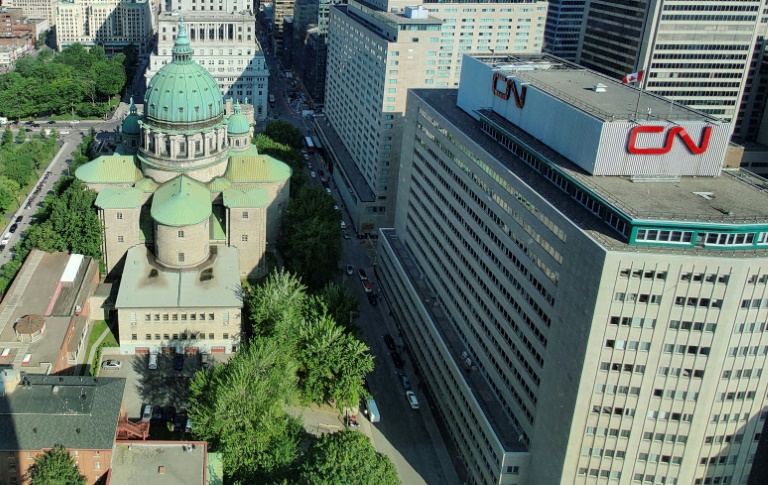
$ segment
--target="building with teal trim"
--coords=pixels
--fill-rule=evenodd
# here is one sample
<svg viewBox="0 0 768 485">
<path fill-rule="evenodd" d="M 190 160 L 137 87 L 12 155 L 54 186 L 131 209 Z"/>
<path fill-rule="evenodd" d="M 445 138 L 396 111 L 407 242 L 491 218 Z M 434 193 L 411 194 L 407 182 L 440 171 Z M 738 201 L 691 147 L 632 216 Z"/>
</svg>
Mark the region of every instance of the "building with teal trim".
<svg viewBox="0 0 768 485">
<path fill-rule="evenodd" d="M 723 169 L 730 131 L 729 123 L 550 56 L 498 56 L 463 56 L 459 90 L 410 89 L 406 114 L 394 228 L 380 230 L 376 273 L 388 306 L 468 472 L 467 483 L 530 484 L 664 483 L 669 484 L 747 483 L 766 418 L 768 375 L 764 375 L 768 353 L 768 181 L 742 170 Z"/>
<path fill-rule="evenodd" d="M 119 146 L 114 153 L 99 157 L 77 169 L 76 176 L 98 192 L 96 203 L 104 228 L 103 254 L 107 272 L 121 281 L 114 307 L 118 316 L 123 353 L 174 350 L 188 352 L 228 352 L 237 348 L 240 329 L 241 279 L 262 276 L 267 271 L 266 248 L 277 240 L 282 213 L 287 204 L 291 169 L 281 161 L 260 153 L 252 143 L 252 128 L 237 101 L 230 116 L 225 115 L 221 93 L 213 77 L 192 59 L 192 49 L 182 20 L 179 24 L 172 62 L 161 68 L 150 81 L 144 101 L 144 113 L 140 115 L 133 102 L 118 134 Z"/>
</svg>

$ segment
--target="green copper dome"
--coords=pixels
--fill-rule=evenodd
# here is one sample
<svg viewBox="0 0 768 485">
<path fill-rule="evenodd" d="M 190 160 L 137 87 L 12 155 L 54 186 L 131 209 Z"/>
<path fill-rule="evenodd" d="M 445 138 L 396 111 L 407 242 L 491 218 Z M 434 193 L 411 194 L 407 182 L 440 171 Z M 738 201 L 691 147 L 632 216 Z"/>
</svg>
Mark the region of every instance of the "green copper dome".
<svg viewBox="0 0 768 485">
<path fill-rule="evenodd" d="M 149 123 L 156 122 L 171 124 L 197 124 L 210 121 L 216 122 L 221 120 L 224 111 L 220 89 L 215 79 L 207 70 L 192 60 L 192 51 L 183 19 L 179 23 L 178 32 L 172 52 L 172 61 L 158 70 L 149 82 L 144 101 L 144 116 Z"/>
<path fill-rule="evenodd" d="M 212 214 L 211 192 L 205 185 L 184 175 L 181 175 L 161 185 L 154 193 L 150 212 L 153 219 L 159 224 L 178 227 L 197 224 L 206 220 Z"/>
<path fill-rule="evenodd" d="M 124 134 L 131 135 L 138 135 L 140 132 L 139 121 L 139 117 L 137 113 L 137 109 L 135 105 L 132 96 L 130 99 L 130 114 L 125 119 L 122 124 L 122 130 Z"/>
<path fill-rule="evenodd" d="M 230 135 L 241 135 L 250 133 L 250 125 L 245 115 L 242 114 L 241 106 L 239 105 L 239 101 L 236 101 L 234 108 L 234 113 L 229 117 L 227 127 L 227 133 Z"/>
</svg>

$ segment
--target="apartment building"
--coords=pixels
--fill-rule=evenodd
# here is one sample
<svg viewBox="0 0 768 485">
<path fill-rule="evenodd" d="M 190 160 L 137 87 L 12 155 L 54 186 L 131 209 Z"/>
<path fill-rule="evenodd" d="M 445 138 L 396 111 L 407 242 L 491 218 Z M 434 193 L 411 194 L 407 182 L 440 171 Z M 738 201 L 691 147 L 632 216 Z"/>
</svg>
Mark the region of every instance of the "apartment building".
<svg viewBox="0 0 768 485">
<path fill-rule="evenodd" d="M 754 140 L 757 135 L 765 94 L 749 102 L 749 90 L 756 81 L 755 77 L 762 58 L 766 30 L 764 2 L 759 0 L 695 2 L 684 0 L 641 0 L 629 3 L 610 0 L 588 0 L 583 29 L 577 56 L 578 64 L 619 79 L 629 73 L 645 70 L 644 88 L 655 93 L 732 123 L 735 137 Z"/>
<path fill-rule="evenodd" d="M 107 55 L 119 53 L 130 44 L 134 44 L 141 53 L 148 52 L 153 31 L 152 27 L 153 21 L 150 3 L 146 0 L 138 0 L 134 1 L 120 0 L 97 1 L 93 0 L 76 0 L 56 3 L 56 43 L 59 51 L 73 44 L 78 43 L 90 48 L 97 45 L 102 45 Z"/>
<path fill-rule="evenodd" d="M 541 51 L 547 12 L 547 2 L 471 3 L 443 3 L 409 7 L 406 2 L 350 2 L 347 6 L 331 7 L 325 100 L 325 117 L 316 118 L 316 128 L 332 165 L 332 175 L 344 203 L 351 215 L 352 228 L 360 235 L 376 235 L 379 227 L 390 227 L 393 221 L 398 175 L 402 123 L 408 89 L 420 87 L 450 88 L 458 86 L 463 54 L 480 51 L 502 55 L 509 53 L 537 53 Z"/>
<path fill-rule="evenodd" d="M 188 5 L 180 3 L 175 7 L 188 9 L 188 10 L 165 12 L 158 17 L 158 35 L 156 52 L 152 54 L 145 78 L 148 84 L 160 68 L 170 63 L 179 20 L 183 13 L 188 36 L 194 44 L 194 59 L 215 78 L 225 101 L 237 100 L 241 103 L 246 102 L 254 107 L 254 117 L 256 121 L 265 121 L 268 116 L 268 86 L 269 72 L 262 49 L 256 37 L 255 15 L 249 10 L 232 11 L 202 10 L 206 5 Z M 238 5 L 228 5 L 229 9 Z"/>
<path fill-rule="evenodd" d="M 729 123 L 646 92 L 641 93 L 608 77 L 550 56 L 464 56 L 459 90 L 418 89 L 409 91 L 394 227 L 380 230 L 376 275 L 408 350 L 468 471 L 468 484 L 656 483 L 683 484 L 746 483 L 767 414 L 768 302 L 768 194 L 766 181 L 739 169 L 722 170 L 730 132 Z"/>
</svg>

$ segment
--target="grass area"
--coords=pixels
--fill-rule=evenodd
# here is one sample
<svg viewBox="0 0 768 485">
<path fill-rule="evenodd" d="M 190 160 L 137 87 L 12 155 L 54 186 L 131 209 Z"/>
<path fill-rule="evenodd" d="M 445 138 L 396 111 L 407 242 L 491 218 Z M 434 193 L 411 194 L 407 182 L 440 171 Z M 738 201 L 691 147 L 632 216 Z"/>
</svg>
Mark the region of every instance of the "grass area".
<svg viewBox="0 0 768 485">
<path fill-rule="evenodd" d="M 91 375 L 97 375 L 98 370 L 101 362 L 102 348 L 107 347 L 118 347 L 119 345 L 116 336 L 105 320 L 98 320 L 93 324 L 89 338 L 88 346 L 85 348 L 88 353 L 106 328 L 110 330 L 102 342 L 100 343 L 91 365 Z"/>
</svg>

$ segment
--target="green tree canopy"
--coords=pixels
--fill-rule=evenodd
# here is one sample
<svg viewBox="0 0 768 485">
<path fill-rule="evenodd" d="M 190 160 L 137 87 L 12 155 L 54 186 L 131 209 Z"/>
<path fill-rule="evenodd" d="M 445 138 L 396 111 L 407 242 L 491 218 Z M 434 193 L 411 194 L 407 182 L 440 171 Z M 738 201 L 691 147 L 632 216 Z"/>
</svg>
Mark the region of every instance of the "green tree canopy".
<svg viewBox="0 0 768 485">
<path fill-rule="evenodd" d="M 279 120 L 268 123 L 263 134 L 275 142 L 297 149 L 302 149 L 304 137 L 300 130 L 288 122 L 283 120 Z"/>
<path fill-rule="evenodd" d="M 367 485 L 399 485 L 400 483 L 395 466 L 387 456 L 376 451 L 367 437 L 360 432 L 348 430 L 344 430 L 339 432 L 323 435 L 309 450 L 299 476 L 299 483 L 303 485 L 331 485 L 344 484 Z"/>
<path fill-rule="evenodd" d="M 300 276 L 310 289 L 319 289 L 328 282 L 337 269 L 342 253 L 342 241 L 339 212 L 333 208 L 335 201 L 322 190 L 314 187 L 306 186 L 290 201 L 283 223 L 283 239 L 280 245 L 287 269 Z"/>
<path fill-rule="evenodd" d="M 323 287 L 315 301 L 323 302 L 328 312 L 337 323 L 346 330 L 350 332 L 354 330 L 353 320 L 359 309 L 359 300 L 351 294 L 348 288 L 329 282 Z"/>
<path fill-rule="evenodd" d="M 50 450 L 35 457 L 34 462 L 30 467 L 28 472 L 31 485 L 85 485 L 87 481 L 86 477 L 82 475 L 77 467 L 74 459 L 70 454 L 68 450 L 61 445 L 57 444 Z"/>
</svg>

